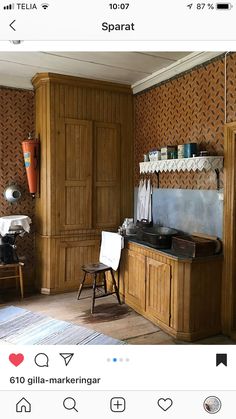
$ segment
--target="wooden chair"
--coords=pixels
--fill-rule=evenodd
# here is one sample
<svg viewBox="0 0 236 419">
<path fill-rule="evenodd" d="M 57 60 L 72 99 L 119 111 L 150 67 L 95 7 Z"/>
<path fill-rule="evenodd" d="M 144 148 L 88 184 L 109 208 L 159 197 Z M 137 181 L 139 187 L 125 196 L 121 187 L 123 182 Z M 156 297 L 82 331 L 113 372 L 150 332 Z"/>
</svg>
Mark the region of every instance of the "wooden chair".
<svg viewBox="0 0 236 419">
<path fill-rule="evenodd" d="M 8 264 L 0 264 L 0 269 L 6 271 L 4 270 L 9 270 L 10 272 L 10 274 L 6 276 L 0 276 L 0 280 L 8 279 L 12 279 L 15 278 L 17 282 L 19 280 L 21 297 L 23 300 L 24 296 L 24 292 L 23 275 L 23 271 L 24 263 L 22 262 L 16 262 L 18 263 Z M 15 271 L 15 275 L 14 273 Z"/>
<path fill-rule="evenodd" d="M 106 232 L 102 232 L 102 240 L 100 254 L 99 262 L 84 265 L 80 268 L 83 270 L 84 274 L 83 278 L 80 284 L 77 296 L 77 300 L 79 300 L 86 278 L 88 274 L 93 276 L 93 288 L 91 308 L 91 314 L 93 314 L 95 305 L 95 299 L 104 297 L 109 296 L 115 294 L 117 298 L 119 304 L 122 304 L 120 299 L 118 286 L 117 286 L 113 270 L 118 269 L 121 249 L 123 243 L 120 236 L 115 233 Z M 109 243 L 107 240 L 107 236 L 109 239 L 109 236 L 114 238 L 116 242 L 116 249 L 117 255 L 112 254 L 110 258 L 106 259 L 109 253 Z M 96 291 L 99 287 L 97 281 L 98 277 L 99 279 L 101 274 L 103 281 L 104 293 L 96 296 Z M 106 274 L 110 272 L 114 291 L 107 292 L 107 281 Z M 102 262 L 107 261 L 111 262 L 110 266 Z"/>
<path fill-rule="evenodd" d="M 94 264 L 90 264 L 82 266 L 82 270 L 84 271 L 84 275 L 78 290 L 77 300 L 79 300 L 82 291 L 86 278 L 87 274 L 93 275 L 93 289 L 91 309 L 91 314 L 95 313 L 94 312 L 95 303 L 95 299 L 100 298 L 111 295 L 116 294 L 117 299 L 120 305 L 121 303 L 118 287 L 117 286 L 112 268 L 101 263 L 96 263 Z M 97 278 L 98 278 L 101 273 L 103 277 L 104 294 L 103 292 L 101 295 L 96 295 L 96 291 L 99 287 L 97 283 Z M 110 272 L 114 288 L 114 292 L 107 292 L 107 282 L 106 273 Z"/>
</svg>

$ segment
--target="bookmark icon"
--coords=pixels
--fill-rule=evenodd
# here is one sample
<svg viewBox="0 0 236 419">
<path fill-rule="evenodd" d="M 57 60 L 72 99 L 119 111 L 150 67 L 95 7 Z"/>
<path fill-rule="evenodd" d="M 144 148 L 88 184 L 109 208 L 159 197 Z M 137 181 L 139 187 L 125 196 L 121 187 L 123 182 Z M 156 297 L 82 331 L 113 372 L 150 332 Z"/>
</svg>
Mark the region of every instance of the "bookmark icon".
<svg viewBox="0 0 236 419">
<path fill-rule="evenodd" d="M 216 354 L 216 366 L 218 366 L 222 364 L 226 367 L 227 367 L 227 354 L 223 353 L 219 353 L 221 354 Z"/>
</svg>

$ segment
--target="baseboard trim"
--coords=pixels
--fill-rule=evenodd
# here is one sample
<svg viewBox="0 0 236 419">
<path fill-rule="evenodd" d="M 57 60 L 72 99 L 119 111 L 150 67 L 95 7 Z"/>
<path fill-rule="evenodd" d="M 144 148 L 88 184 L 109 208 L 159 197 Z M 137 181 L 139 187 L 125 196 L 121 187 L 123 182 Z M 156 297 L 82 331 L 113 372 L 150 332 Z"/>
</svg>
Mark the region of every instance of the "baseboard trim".
<svg viewBox="0 0 236 419">
<path fill-rule="evenodd" d="M 51 290 L 47 288 L 41 288 L 41 292 L 40 290 L 41 294 L 46 295 L 50 295 L 51 291 L 50 293 Z"/>
</svg>

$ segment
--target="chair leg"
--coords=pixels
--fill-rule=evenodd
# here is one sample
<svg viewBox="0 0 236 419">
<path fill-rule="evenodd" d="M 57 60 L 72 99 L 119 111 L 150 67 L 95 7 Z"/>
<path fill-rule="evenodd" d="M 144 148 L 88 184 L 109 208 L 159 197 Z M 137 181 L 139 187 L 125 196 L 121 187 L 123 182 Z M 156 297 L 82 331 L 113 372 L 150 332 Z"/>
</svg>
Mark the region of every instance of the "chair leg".
<svg viewBox="0 0 236 419">
<path fill-rule="evenodd" d="M 104 271 L 103 275 L 103 279 L 104 291 L 106 295 L 107 293 L 107 283 L 106 278 L 106 274 Z"/>
<path fill-rule="evenodd" d="M 77 296 L 77 300 L 79 300 L 81 293 L 84 285 L 84 281 L 85 283 L 87 273 L 85 271 L 84 276 L 80 284 Z"/>
<path fill-rule="evenodd" d="M 23 300 L 24 296 L 23 283 L 23 274 L 22 267 L 23 266 L 19 265 L 19 277 L 20 285 L 21 297 Z"/>
<path fill-rule="evenodd" d="M 91 307 L 91 314 L 95 313 L 94 312 L 95 300 L 96 284 L 97 274 L 95 273 L 94 275 L 93 288 L 92 302 Z"/>
<path fill-rule="evenodd" d="M 19 270 L 19 266 L 16 266 L 15 270 L 15 274 L 16 290 L 18 296 L 18 292 L 20 288 L 20 283 Z"/>
<path fill-rule="evenodd" d="M 120 299 L 119 292 L 115 279 L 114 274 L 111 268 L 110 271 L 112 279 L 113 284 L 117 298 L 118 302 L 120 303 L 118 304 L 122 304 Z"/>
</svg>

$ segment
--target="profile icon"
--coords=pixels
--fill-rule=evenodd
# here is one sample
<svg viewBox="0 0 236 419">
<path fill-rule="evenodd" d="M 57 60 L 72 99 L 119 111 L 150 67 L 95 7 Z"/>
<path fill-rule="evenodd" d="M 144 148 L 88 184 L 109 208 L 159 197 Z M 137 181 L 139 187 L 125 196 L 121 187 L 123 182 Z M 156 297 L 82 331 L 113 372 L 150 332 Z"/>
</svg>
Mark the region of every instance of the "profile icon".
<svg viewBox="0 0 236 419">
<path fill-rule="evenodd" d="M 208 396 L 204 401 L 203 406 L 206 412 L 210 414 L 215 414 L 219 412 L 222 406 L 221 401 L 218 397 L 214 396 Z"/>
</svg>

